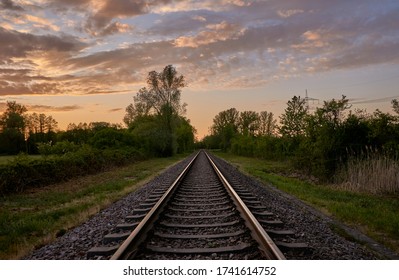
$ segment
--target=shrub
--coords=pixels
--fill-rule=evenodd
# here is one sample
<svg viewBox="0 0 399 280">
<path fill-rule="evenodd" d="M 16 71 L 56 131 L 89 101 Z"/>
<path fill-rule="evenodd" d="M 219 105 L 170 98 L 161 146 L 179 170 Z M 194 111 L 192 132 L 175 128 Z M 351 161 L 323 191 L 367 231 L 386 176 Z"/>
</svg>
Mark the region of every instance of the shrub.
<svg viewBox="0 0 399 280">
<path fill-rule="evenodd" d="M 10 164 L 0 166 L 0 194 L 20 192 L 30 188 L 34 188 L 59 182 L 83 175 L 92 174 L 105 170 L 114 166 L 118 166 L 139 160 L 144 158 L 143 154 L 133 148 L 115 149 L 110 149 L 102 151 L 87 145 L 83 145 L 79 150 L 61 155 L 56 155 L 48 156 L 38 159 L 32 159 L 25 156 L 17 156 Z"/>
<path fill-rule="evenodd" d="M 52 143 L 38 143 L 38 150 L 41 155 L 48 155 L 53 154 L 60 155 L 72 152 L 74 152 L 78 151 L 81 147 L 81 146 L 72 142 L 66 141 L 60 141 L 53 145 L 50 144 Z"/>
</svg>

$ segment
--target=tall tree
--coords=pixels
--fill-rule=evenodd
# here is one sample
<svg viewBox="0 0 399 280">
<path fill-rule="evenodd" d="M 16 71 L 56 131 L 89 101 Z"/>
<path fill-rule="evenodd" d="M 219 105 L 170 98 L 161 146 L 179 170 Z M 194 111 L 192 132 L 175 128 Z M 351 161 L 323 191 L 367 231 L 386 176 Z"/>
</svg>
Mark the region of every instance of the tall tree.
<svg viewBox="0 0 399 280">
<path fill-rule="evenodd" d="M 177 71 L 172 65 L 168 65 L 159 73 L 155 71 L 149 72 L 147 79 L 147 87 L 141 88 L 134 98 L 134 110 L 140 115 L 147 115 L 153 110 L 156 114 L 161 115 L 166 113 L 165 108 L 169 108 L 170 112 L 168 113 L 175 113 L 182 116 L 185 112 L 186 104 L 181 104 L 181 89 L 186 86 L 186 83 L 183 75 L 178 75 Z"/>
<path fill-rule="evenodd" d="M 172 65 L 168 65 L 160 72 L 153 71 L 149 72 L 147 79 L 147 87 L 140 89 L 134 97 L 134 104 L 130 104 L 126 109 L 126 114 L 123 121 L 133 130 L 136 130 L 135 135 L 140 138 L 142 136 L 146 138 L 150 137 L 150 135 L 141 128 L 146 127 L 150 128 L 155 133 L 151 136 L 156 138 L 146 142 L 152 146 L 156 145 L 152 142 L 155 140 L 163 143 L 157 149 L 162 155 L 167 156 L 172 154 L 177 151 L 178 146 L 177 137 L 177 128 L 183 123 L 179 120 L 186 111 L 186 104 L 181 102 L 181 89 L 186 86 L 184 75 L 180 75 Z M 156 121 L 156 125 L 149 124 Z"/>
<path fill-rule="evenodd" d="M 230 108 L 230 109 L 220 112 L 215 116 L 213 120 L 213 124 L 211 128 L 213 134 L 218 134 L 222 132 L 226 127 L 230 127 L 234 132 L 238 132 L 239 118 L 239 111 L 238 111 L 234 108 Z"/>
<path fill-rule="evenodd" d="M 7 108 L 5 112 L 3 114 L 0 121 L 1 128 L 4 130 L 9 129 L 14 129 L 22 133 L 24 132 L 25 126 L 25 121 L 24 114 L 25 114 L 27 110 L 25 106 L 17 103 L 14 101 L 7 101 Z"/>
<path fill-rule="evenodd" d="M 259 115 L 257 112 L 253 111 L 244 111 L 240 113 L 239 120 L 239 124 L 240 132 L 244 135 L 249 135 L 254 136 L 257 131 L 258 131 L 259 125 Z"/>
<path fill-rule="evenodd" d="M 238 133 L 239 119 L 239 112 L 234 108 L 230 108 L 230 109 L 220 112 L 214 117 L 213 122 L 211 129 L 212 135 L 220 139 L 220 146 L 223 150 L 227 150 L 231 145 L 231 141 L 234 136 Z"/>
<path fill-rule="evenodd" d="M 344 111 L 352 107 L 349 104 L 349 99 L 347 99 L 345 95 L 342 95 L 342 99 L 338 100 L 333 99 L 329 101 L 324 101 L 323 107 L 318 109 L 316 112 L 319 116 L 320 118 L 324 119 L 324 121 L 335 127 L 336 127 L 340 124 L 341 124 L 344 119 Z"/>
<path fill-rule="evenodd" d="M 360 136 L 360 139 L 365 140 L 361 136 L 367 135 L 366 131 L 362 125 L 359 118 L 350 114 L 350 119 L 346 118 L 345 111 L 350 108 L 347 98 L 343 95 L 341 99 L 337 100 L 333 99 L 328 101 L 324 101 L 323 106 L 315 111 L 313 115 L 307 117 L 307 138 L 301 146 L 302 149 L 299 164 L 302 165 L 313 166 L 313 172 L 315 171 L 320 177 L 325 176 L 325 178 L 332 176 L 341 160 L 345 158 L 347 154 L 347 148 L 353 148 L 353 140 Z M 357 144 L 361 145 L 362 141 Z M 350 135 L 354 133 L 355 135 Z"/>
<path fill-rule="evenodd" d="M 277 122 L 274 118 L 274 116 L 272 112 L 263 111 L 259 113 L 259 135 L 266 136 L 270 136 L 275 134 L 276 126 L 276 122 Z"/>
<path fill-rule="evenodd" d="M 57 129 L 58 125 L 58 122 L 51 116 L 47 116 L 43 113 L 39 114 L 35 113 L 32 113 L 26 117 L 26 122 L 27 128 L 30 134 L 37 133 L 46 133 L 53 132 Z"/>
<path fill-rule="evenodd" d="M 284 112 L 280 117 L 280 121 L 281 125 L 278 131 L 284 136 L 292 137 L 296 137 L 304 134 L 306 125 L 306 118 L 308 111 L 306 105 L 306 100 L 301 98 L 300 96 L 294 96 L 291 100 L 287 102 L 287 107 Z"/>
<path fill-rule="evenodd" d="M 58 125 L 57 121 L 51 116 L 47 116 L 42 113 L 40 114 L 34 113 L 26 116 L 26 130 L 29 135 L 27 142 L 27 152 L 31 154 L 38 153 L 38 147 L 39 143 L 55 143 L 57 138 L 55 131 L 57 129 Z"/>
<path fill-rule="evenodd" d="M 53 132 L 58 129 L 58 123 L 51 115 L 46 117 L 46 129 L 48 133 Z"/>
<path fill-rule="evenodd" d="M 391 101 L 392 107 L 395 113 L 399 114 L 399 103 L 397 99 L 394 99 Z"/>
</svg>

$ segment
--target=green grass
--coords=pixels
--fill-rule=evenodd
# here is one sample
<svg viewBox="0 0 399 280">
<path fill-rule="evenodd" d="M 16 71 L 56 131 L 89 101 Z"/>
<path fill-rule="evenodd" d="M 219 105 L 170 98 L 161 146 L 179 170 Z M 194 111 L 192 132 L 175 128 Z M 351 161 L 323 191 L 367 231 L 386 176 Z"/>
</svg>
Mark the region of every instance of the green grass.
<svg viewBox="0 0 399 280">
<path fill-rule="evenodd" d="M 17 157 L 19 156 L 17 155 L 8 155 L 6 156 L 0 156 L 0 165 L 5 164 L 7 164 L 12 161 Z M 40 155 L 26 155 L 26 157 L 28 157 L 32 159 L 35 159 L 43 157 Z"/>
<path fill-rule="evenodd" d="M 355 227 L 376 240 L 399 253 L 399 198 L 357 193 L 336 189 L 332 186 L 320 185 L 294 178 L 286 177 L 290 173 L 286 163 L 280 162 L 276 162 L 244 157 L 235 156 L 230 154 L 222 153 L 217 153 L 218 156 L 224 158 L 244 172 L 259 179 L 263 182 L 272 184 L 279 189 L 296 197 L 325 213 L 334 217 L 340 221 L 350 226 Z"/>
<path fill-rule="evenodd" d="M 155 159 L 135 163 L 131 165 L 95 175 L 72 180 L 68 182 L 32 190 L 27 192 L 0 197 L 0 259 L 19 259 L 35 248 L 54 240 L 56 236 L 62 235 L 68 229 L 78 225 L 103 208 L 127 194 L 137 189 L 167 167 L 185 157 L 180 155 L 176 157 Z"/>
</svg>

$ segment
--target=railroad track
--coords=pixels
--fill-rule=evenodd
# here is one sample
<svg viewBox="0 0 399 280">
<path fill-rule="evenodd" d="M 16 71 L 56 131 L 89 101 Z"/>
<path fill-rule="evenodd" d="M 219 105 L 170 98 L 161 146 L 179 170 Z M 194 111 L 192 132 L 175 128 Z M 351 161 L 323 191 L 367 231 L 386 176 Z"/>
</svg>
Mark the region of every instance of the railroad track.
<svg viewBox="0 0 399 280">
<path fill-rule="evenodd" d="M 285 259 L 284 255 L 280 249 L 306 248 L 306 244 L 290 243 L 284 242 L 284 237 L 295 234 L 291 231 L 278 229 L 282 225 L 281 221 L 273 219 L 273 215 L 249 192 L 243 186 L 237 185 L 233 188 L 221 172 L 210 156 L 202 150 L 191 161 L 171 186 L 165 186 L 153 191 L 146 201 L 133 211 L 131 216 L 126 217 L 126 223 L 118 225 L 115 233 L 110 234 L 104 237 L 104 242 L 108 246 L 94 247 L 88 253 L 88 258 L 94 258 L 99 255 L 112 255 L 110 259 Z M 277 244 L 273 241 L 270 235 L 280 240 Z M 120 244 L 121 239 L 125 241 Z"/>
</svg>

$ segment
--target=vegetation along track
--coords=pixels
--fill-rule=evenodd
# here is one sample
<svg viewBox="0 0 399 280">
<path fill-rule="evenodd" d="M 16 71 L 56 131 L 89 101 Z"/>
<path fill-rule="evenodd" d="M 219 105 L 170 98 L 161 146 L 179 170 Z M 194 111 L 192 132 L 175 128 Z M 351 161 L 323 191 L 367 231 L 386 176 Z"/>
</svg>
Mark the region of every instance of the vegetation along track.
<svg viewBox="0 0 399 280">
<path fill-rule="evenodd" d="M 171 186 L 165 186 L 154 191 L 140 207 L 134 210 L 131 216 L 126 217 L 126 223 L 118 225 L 115 232 L 104 237 L 105 246 L 92 248 L 87 254 L 88 258 L 96 258 L 100 256 L 108 255 L 113 259 L 286 259 L 280 248 L 284 251 L 288 249 L 302 250 L 306 249 L 306 244 L 287 242 L 287 238 L 295 233 L 288 230 L 281 230 L 282 221 L 273 220 L 273 213 L 268 212 L 254 196 L 242 186 L 238 185 L 233 188 L 207 153 L 201 151 L 192 160 Z M 278 240 L 275 243 L 270 236 Z M 120 244 L 121 239 L 125 241 Z"/>
</svg>

